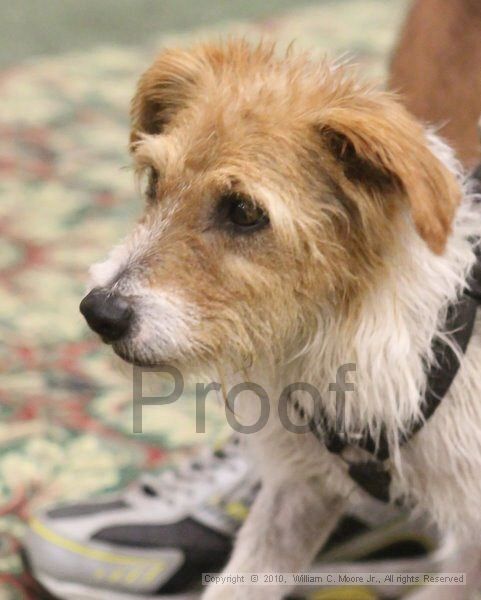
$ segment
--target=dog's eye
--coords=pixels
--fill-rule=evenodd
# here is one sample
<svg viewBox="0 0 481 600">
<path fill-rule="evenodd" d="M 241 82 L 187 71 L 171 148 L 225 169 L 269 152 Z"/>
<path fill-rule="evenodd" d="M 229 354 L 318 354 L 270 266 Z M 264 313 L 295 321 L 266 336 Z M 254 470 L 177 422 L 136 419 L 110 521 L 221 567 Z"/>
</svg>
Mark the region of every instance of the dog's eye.
<svg viewBox="0 0 481 600">
<path fill-rule="evenodd" d="M 266 225 L 269 220 L 267 215 L 262 209 L 246 196 L 239 194 L 228 194 L 222 198 L 221 205 L 226 215 L 227 221 L 239 231 L 244 231 L 258 229 Z"/>
</svg>

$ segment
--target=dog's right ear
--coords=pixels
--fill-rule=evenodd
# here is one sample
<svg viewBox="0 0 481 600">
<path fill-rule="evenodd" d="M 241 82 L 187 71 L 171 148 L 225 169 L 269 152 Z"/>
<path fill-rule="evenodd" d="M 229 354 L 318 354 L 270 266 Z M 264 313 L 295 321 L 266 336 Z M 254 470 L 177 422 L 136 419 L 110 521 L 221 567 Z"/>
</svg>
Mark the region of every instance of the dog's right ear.
<svg viewBox="0 0 481 600">
<path fill-rule="evenodd" d="M 364 110 L 357 109 L 335 108 L 324 112 L 323 123 L 319 128 L 325 145 L 341 167 L 346 179 L 351 183 L 385 199 L 383 204 L 386 208 L 392 205 L 393 193 L 400 197 L 409 209 L 412 221 L 418 233 L 434 253 L 443 254 L 452 227 L 452 223 L 462 196 L 461 187 L 454 174 L 441 161 L 432 150 L 424 128 L 399 104 L 387 96 L 385 101 L 366 105 Z"/>
<path fill-rule="evenodd" d="M 198 76 L 202 71 L 201 60 L 194 53 L 183 50 L 175 49 L 162 52 L 147 71 L 142 75 L 138 83 L 136 92 L 131 104 L 131 133 L 130 137 L 131 147 L 139 138 L 141 134 L 157 134 L 161 133 L 177 112 L 183 108 L 193 93 Z"/>
</svg>

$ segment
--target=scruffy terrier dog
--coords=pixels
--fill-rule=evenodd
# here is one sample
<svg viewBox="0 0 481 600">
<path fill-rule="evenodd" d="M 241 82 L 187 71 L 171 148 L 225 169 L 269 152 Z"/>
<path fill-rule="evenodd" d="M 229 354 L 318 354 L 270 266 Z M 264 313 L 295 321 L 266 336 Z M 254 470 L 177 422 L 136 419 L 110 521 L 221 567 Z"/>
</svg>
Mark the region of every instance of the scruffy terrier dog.
<svg viewBox="0 0 481 600">
<path fill-rule="evenodd" d="M 361 502 L 366 492 L 349 472 L 349 466 L 374 457 L 390 475 L 390 497 L 428 513 L 443 528 L 481 547 L 481 322 L 477 321 L 466 352 L 450 336 L 450 307 L 457 308 L 476 259 L 472 243 L 481 231 L 481 221 L 450 148 L 413 119 L 393 96 L 359 83 L 348 68 L 288 52 L 280 58 L 271 46 L 235 41 L 163 52 L 141 78 L 132 105 L 131 153 L 137 170 L 148 175 L 144 214 L 127 240 L 113 250 L 106 262 L 92 267 L 92 290 L 81 305 L 88 322 L 122 359 L 138 365 L 173 365 L 185 373 L 202 373 L 231 385 L 244 381 L 256 382 L 266 391 L 271 407 L 266 425 L 245 438 L 262 474 L 263 486 L 240 533 L 226 572 L 293 572 L 306 569 L 349 502 Z M 459 368 L 432 418 L 424 411 L 432 371 L 440 360 L 439 346 L 457 357 Z M 343 452 L 333 450 L 321 436 L 339 420 L 333 384 L 341 366 L 351 364 L 353 391 L 346 393 L 342 417 Z M 254 588 L 227 585 L 207 588 L 205 599 L 280 599 L 288 588 L 274 586 Z M 260 407 L 258 394 L 246 391 L 238 397 L 235 406 L 237 417 L 251 423 Z M 286 389 L 290 390 L 286 411 L 300 430 L 284 426 L 279 407 Z M 359 442 L 367 437 L 374 443 L 374 450 Z M 382 463 L 375 452 L 385 445 Z M 311 427 L 319 410 L 323 421 Z"/>
</svg>

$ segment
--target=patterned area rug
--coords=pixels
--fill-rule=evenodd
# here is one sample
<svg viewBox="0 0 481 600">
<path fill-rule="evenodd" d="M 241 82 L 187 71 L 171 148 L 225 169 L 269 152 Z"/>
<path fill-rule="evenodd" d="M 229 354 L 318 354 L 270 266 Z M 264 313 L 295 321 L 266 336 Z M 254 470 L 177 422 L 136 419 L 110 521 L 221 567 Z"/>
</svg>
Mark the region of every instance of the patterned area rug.
<svg viewBox="0 0 481 600">
<path fill-rule="evenodd" d="M 99 259 L 128 229 L 139 210 L 140 202 L 128 166 L 127 146 L 129 101 L 136 79 L 162 45 L 185 43 L 212 34 L 240 33 L 253 38 L 270 34 L 286 43 L 294 39 L 315 52 L 350 53 L 370 75 L 383 76 L 385 59 L 406 4 L 404 0 L 337 0 L 260 23 L 249 24 L 227 23 L 207 31 L 167 36 L 143 48 L 104 47 L 23 64 L 0 74 L 1 115 L 0 121 L 0 367 L 0 600 L 29 598 L 17 551 L 30 513 L 42 504 L 118 489 L 127 484 L 140 470 L 161 468 L 167 460 L 189 452 L 201 441 L 211 442 L 224 429 L 224 409 L 212 403 L 205 435 L 195 434 L 193 396 L 187 391 L 181 401 L 169 406 L 153 407 L 144 415 L 144 434 L 132 434 L 132 380 L 113 366 L 109 352 L 90 334 L 78 312 L 88 265 Z"/>
</svg>

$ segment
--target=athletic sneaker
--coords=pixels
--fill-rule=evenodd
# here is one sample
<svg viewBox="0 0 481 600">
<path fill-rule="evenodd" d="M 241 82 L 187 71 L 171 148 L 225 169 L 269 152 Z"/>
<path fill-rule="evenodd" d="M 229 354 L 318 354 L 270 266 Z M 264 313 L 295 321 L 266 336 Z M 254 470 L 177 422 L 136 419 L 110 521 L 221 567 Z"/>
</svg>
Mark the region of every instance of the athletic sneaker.
<svg viewBox="0 0 481 600">
<path fill-rule="evenodd" d="M 191 584 L 200 582 L 202 572 L 216 572 L 222 569 L 231 550 L 233 537 L 245 517 L 258 489 L 258 483 L 238 448 L 238 438 L 233 437 L 217 451 L 209 451 L 175 469 L 165 471 L 156 476 L 146 475 L 123 493 L 89 502 L 56 507 L 33 516 L 25 542 L 24 557 L 28 568 L 39 583 L 55 597 L 67 600 L 123 600 L 144 598 L 169 598 L 173 594 L 188 591 Z"/>
<path fill-rule="evenodd" d="M 237 438 L 232 437 L 224 447 L 156 476 L 146 475 L 124 493 L 87 503 L 80 503 L 53 508 L 33 517 L 25 543 L 24 558 L 27 567 L 47 597 L 65 600 L 155 600 L 200 598 L 201 573 L 222 571 L 231 550 L 233 537 L 245 518 L 259 488 L 258 483 L 240 451 Z M 453 549 L 432 531 L 415 522 L 411 523 L 397 511 L 369 498 L 365 506 L 357 507 L 356 512 L 344 518 L 311 568 L 311 572 L 435 572 L 446 568 L 446 557 L 451 556 Z M 314 600 L 371 600 L 375 598 L 405 597 L 411 589 L 380 586 L 327 587 L 300 585 L 291 597 Z"/>
<path fill-rule="evenodd" d="M 434 573 L 460 571 L 452 568 L 456 558 L 457 549 L 453 539 L 441 537 L 435 529 L 426 525 L 423 519 L 411 520 L 406 515 L 384 505 L 375 507 L 374 501 L 369 500 L 366 504 L 356 509 L 355 513 L 344 518 L 310 569 L 310 573 L 348 574 L 343 580 L 354 582 L 340 586 L 316 586 L 299 584 L 293 597 L 299 600 L 367 600 L 387 599 L 438 600 L 439 588 L 396 584 L 393 579 L 391 585 L 384 585 L 383 574 Z M 363 585 L 355 582 L 357 574 L 381 574 L 378 581 Z M 465 596 L 452 594 L 451 600 L 465 598 Z M 458 587 L 458 591 L 464 594 L 465 589 Z"/>
</svg>

